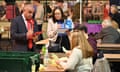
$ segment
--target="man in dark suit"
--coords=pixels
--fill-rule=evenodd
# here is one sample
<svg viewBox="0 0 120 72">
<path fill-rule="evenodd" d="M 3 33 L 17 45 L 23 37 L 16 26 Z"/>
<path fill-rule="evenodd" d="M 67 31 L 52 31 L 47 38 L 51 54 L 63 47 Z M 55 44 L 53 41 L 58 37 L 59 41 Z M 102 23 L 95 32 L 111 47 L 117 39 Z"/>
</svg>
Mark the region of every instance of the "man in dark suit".
<svg viewBox="0 0 120 72">
<path fill-rule="evenodd" d="M 35 20 L 32 19 L 33 13 L 34 13 L 34 9 L 32 5 L 30 4 L 25 4 L 25 6 L 24 6 L 22 15 L 19 16 L 12 20 L 11 25 L 11 38 L 13 42 L 13 51 L 34 51 L 35 45 L 33 42 L 34 37 L 34 33 L 38 31 L 37 25 Z"/>
</svg>

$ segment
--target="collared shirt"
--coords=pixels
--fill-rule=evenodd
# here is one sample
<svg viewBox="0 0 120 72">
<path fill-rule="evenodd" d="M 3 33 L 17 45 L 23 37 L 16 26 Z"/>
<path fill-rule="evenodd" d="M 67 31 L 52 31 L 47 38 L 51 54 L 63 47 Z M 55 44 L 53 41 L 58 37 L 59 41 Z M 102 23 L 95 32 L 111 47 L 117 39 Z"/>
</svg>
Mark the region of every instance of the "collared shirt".
<svg viewBox="0 0 120 72">
<path fill-rule="evenodd" d="M 26 27 L 28 30 L 27 26 L 27 22 L 25 18 L 24 14 L 22 14 L 23 19 Z"/>
</svg>

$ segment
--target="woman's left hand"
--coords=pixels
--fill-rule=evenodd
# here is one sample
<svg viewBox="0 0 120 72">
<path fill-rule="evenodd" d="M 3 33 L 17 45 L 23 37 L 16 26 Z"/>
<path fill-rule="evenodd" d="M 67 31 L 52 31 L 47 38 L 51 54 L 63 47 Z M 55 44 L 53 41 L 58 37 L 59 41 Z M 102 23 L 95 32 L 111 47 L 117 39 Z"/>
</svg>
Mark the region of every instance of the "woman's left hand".
<svg viewBox="0 0 120 72">
<path fill-rule="evenodd" d="M 60 62 L 62 61 L 58 60 L 57 59 L 56 64 L 60 64 Z"/>
</svg>

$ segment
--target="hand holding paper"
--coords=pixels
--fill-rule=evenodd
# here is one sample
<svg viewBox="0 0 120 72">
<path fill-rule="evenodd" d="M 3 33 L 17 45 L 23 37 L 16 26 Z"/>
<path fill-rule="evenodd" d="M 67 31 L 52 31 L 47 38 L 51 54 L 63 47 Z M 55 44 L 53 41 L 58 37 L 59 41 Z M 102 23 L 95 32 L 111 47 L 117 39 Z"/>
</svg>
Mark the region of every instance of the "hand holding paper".
<svg viewBox="0 0 120 72">
<path fill-rule="evenodd" d="M 69 57 L 72 51 L 70 50 L 66 50 L 66 48 L 62 47 L 63 51 L 64 52 L 65 52 L 68 57 Z"/>
<path fill-rule="evenodd" d="M 66 54 L 67 50 L 64 48 L 66 47 L 62 47 L 64 53 L 65 52 Z"/>
</svg>

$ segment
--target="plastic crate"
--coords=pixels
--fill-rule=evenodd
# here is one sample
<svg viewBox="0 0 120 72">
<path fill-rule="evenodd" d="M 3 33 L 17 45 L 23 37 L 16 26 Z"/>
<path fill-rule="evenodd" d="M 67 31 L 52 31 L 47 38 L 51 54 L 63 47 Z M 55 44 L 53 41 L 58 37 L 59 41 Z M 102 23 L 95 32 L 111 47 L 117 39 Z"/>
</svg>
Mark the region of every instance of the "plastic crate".
<svg viewBox="0 0 120 72">
<path fill-rule="evenodd" d="M 88 20 L 88 23 L 91 24 L 101 24 L 102 21 L 100 20 Z"/>
<path fill-rule="evenodd" d="M 0 52 L 0 72 L 30 72 L 33 70 L 31 68 L 33 63 L 34 64 L 36 65 L 37 63 L 37 66 L 40 62 L 40 57 L 39 59 L 40 55 L 39 54 L 32 52 Z"/>
</svg>

